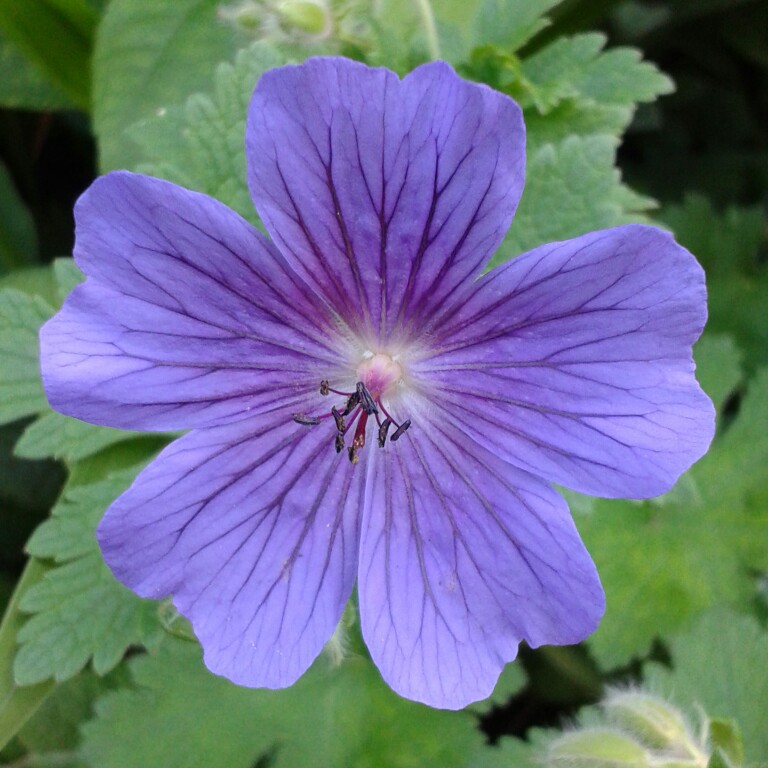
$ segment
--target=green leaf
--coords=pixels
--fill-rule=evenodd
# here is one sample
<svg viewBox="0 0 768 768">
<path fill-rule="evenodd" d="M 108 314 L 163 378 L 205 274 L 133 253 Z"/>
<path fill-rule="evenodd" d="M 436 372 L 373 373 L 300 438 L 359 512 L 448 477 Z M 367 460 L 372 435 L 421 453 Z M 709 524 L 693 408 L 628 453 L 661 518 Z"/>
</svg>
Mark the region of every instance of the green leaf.
<svg viewBox="0 0 768 768">
<path fill-rule="evenodd" d="M 470 706 L 469 710 L 478 714 L 485 714 L 495 707 L 505 705 L 512 696 L 519 692 L 524 686 L 527 680 L 525 672 L 521 664 L 516 661 L 506 665 L 503 670 L 491 696 Z"/>
<path fill-rule="evenodd" d="M 115 674 L 105 678 L 99 677 L 87 669 L 79 675 L 56 686 L 41 706 L 18 733 L 19 742 L 32 754 L 39 758 L 39 764 L 45 764 L 44 755 L 67 750 L 76 751 L 81 741 L 79 731 L 80 725 L 92 717 L 94 701 L 101 695 L 115 688 L 118 682 L 128 682 L 122 680 L 125 676 L 118 667 Z"/>
<path fill-rule="evenodd" d="M 97 34 L 94 56 L 94 127 L 99 140 L 101 171 L 117 168 L 133 168 L 140 157 L 137 147 L 125 139 L 125 129 L 138 121 L 160 114 L 172 105 L 180 104 L 191 94 L 207 90 L 212 86 L 215 69 L 214 63 L 231 59 L 234 51 L 233 30 L 217 19 L 219 0 L 159 0 L 149 3 L 144 0 L 113 0 L 108 5 Z"/>
<path fill-rule="evenodd" d="M 36 0 L 32 2 L 20 2 L 16 0 L 0 0 L 0 28 L 8 40 L 12 41 L 45 76 L 50 82 L 63 91 L 72 102 L 83 109 L 87 109 L 90 103 L 90 63 L 92 39 L 99 15 L 87 0 Z"/>
<path fill-rule="evenodd" d="M 0 161 L 0 272 L 32 264 L 36 261 L 38 247 L 36 231 L 31 215 L 16 191 L 12 180 L 4 164 Z"/>
<path fill-rule="evenodd" d="M 653 663 L 645 664 L 645 672 L 648 683 L 653 689 L 667 696 L 694 716 L 699 706 L 711 717 L 734 719 L 743 736 L 745 756 L 748 762 L 757 760 L 768 754 L 768 732 L 765 728 L 765 714 L 768 710 L 768 677 L 763 673 L 768 667 L 768 633 L 751 617 L 716 610 L 705 613 L 688 632 L 675 638 L 671 643 L 672 669 Z M 722 736 L 721 729 L 716 725 L 712 737 Z M 731 743 L 730 750 L 734 748 L 738 756 L 738 746 Z M 726 747 L 715 742 L 714 746 Z"/>
<path fill-rule="evenodd" d="M 765 310 L 765 298 L 768 293 L 768 263 L 760 257 L 768 242 L 768 230 L 765 212 L 761 207 L 745 208 L 730 208 L 722 212 L 715 211 L 710 202 L 701 196 L 692 195 L 687 197 L 682 205 L 666 207 L 658 216 L 675 232 L 677 239 L 700 260 L 706 271 L 709 291 L 709 314 L 708 327 L 712 330 L 732 334 L 745 355 L 745 365 L 749 370 L 765 358 L 765 351 L 768 347 L 768 314 Z"/>
<path fill-rule="evenodd" d="M 53 313 L 52 308 L 42 299 L 9 288 L 0 290 L 0 359 L 4 360 L 0 372 L 0 423 L 9 422 L 38 412 L 48 408 L 40 379 L 38 333 L 41 326 Z"/>
<path fill-rule="evenodd" d="M 682 630 L 700 611 L 712 605 L 725 605 L 748 609 L 755 596 L 755 584 L 752 573 L 768 569 L 768 542 L 765 533 L 768 522 L 764 468 L 768 463 L 768 370 L 762 371 L 750 384 L 736 420 L 715 442 L 708 454 L 683 477 L 668 495 L 646 502 L 596 500 L 593 513 L 575 519 L 587 546 L 595 560 L 607 595 L 607 611 L 599 628 L 589 641 L 592 652 L 604 668 L 627 664 L 633 656 L 647 654 L 654 639 Z"/>
<path fill-rule="evenodd" d="M 736 345 L 732 337 L 722 334 L 715 334 L 707 330 L 697 343 L 694 350 L 694 356 L 697 364 L 696 376 L 702 387 L 712 399 L 718 412 L 725 403 L 728 397 L 736 390 L 742 379 L 742 365 L 743 355 Z"/>
<path fill-rule="evenodd" d="M 19 602 L 25 592 L 39 582 L 48 567 L 36 560 L 29 560 L 0 625 L 0 751 L 41 705 L 54 688 L 52 681 L 29 687 L 20 687 L 14 680 L 12 670 L 13 660 L 15 656 L 18 631 L 24 621 L 19 611 Z"/>
<path fill-rule="evenodd" d="M 160 633 L 156 603 L 142 600 L 116 581 L 103 561 L 93 531 L 105 508 L 131 483 L 139 468 L 133 467 L 114 471 L 98 482 L 82 486 L 76 475 L 70 480 L 50 519 L 39 526 L 28 543 L 27 549 L 34 557 L 52 559 L 57 563 L 37 585 L 26 592 L 20 604 L 21 611 L 31 615 L 18 634 L 20 646 L 14 665 L 15 680 L 18 684 L 29 685 L 52 677 L 59 681 L 72 677 L 92 658 L 93 668 L 99 675 L 108 672 L 120 661 L 129 646 L 156 642 Z"/>
<path fill-rule="evenodd" d="M 585 137 L 571 136 L 556 144 L 547 144 L 529 153 L 527 165 L 527 180 L 522 200 L 510 230 L 492 263 L 498 264 L 517 254 L 544 243 L 574 237 L 589 231 L 629 222 L 644 220 L 643 211 L 651 207 L 651 201 L 635 194 L 622 184 L 619 171 L 615 167 L 616 140 L 609 136 L 597 136 Z"/>
<path fill-rule="evenodd" d="M 0 105 L 7 108 L 41 111 L 47 111 L 71 108 L 75 106 L 62 90 L 53 85 L 18 49 L 0 34 Z"/>
<path fill-rule="evenodd" d="M 182 108 L 172 108 L 131 128 L 128 134 L 142 150 L 146 161 L 138 167 L 142 172 L 162 177 L 189 188 L 204 192 L 225 203 L 255 224 L 257 217 L 247 186 L 244 137 L 247 109 L 255 84 L 264 71 L 285 63 L 285 56 L 266 43 L 258 43 L 239 53 L 233 65 L 226 63 L 217 66 L 213 96 L 198 94 L 191 96 Z"/>
<path fill-rule="evenodd" d="M 565 100 L 581 101 L 590 104 L 625 106 L 625 125 L 630 120 L 635 103 L 652 101 L 662 93 L 669 93 L 674 89 L 671 80 L 650 63 L 641 60 L 641 54 L 637 49 L 623 47 L 603 50 L 607 39 L 600 32 L 559 39 L 523 61 L 521 67 L 521 80 L 526 86 L 521 95 L 522 106 L 533 105 L 543 115 Z"/>
<path fill-rule="evenodd" d="M 368 57 L 370 62 L 388 67 L 404 74 L 415 66 L 431 58 L 440 58 L 457 66 L 467 61 L 474 48 L 484 45 L 492 45 L 508 53 L 514 52 L 548 24 L 545 14 L 561 0 L 530 0 L 524 3 L 517 0 L 480 0 L 471 4 L 461 0 L 416 0 L 384 0 L 375 5 L 370 22 L 371 30 L 369 44 L 373 46 Z"/>
<path fill-rule="evenodd" d="M 78 461 L 109 446 L 140 435 L 141 433 L 115 429 L 93 425 L 63 415 L 57 412 L 48 410 L 26 428 L 14 449 L 14 454 L 20 458 L 35 459 L 53 457 L 71 463 Z"/>
<path fill-rule="evenodd" d="M 709 718 L 709 731 L 711 743 L 716 750 L 720 750 L 727 757 L 730 764 L 734 766 L 740 766 L 744 760 L 744 748 L 742 735 L 737 723 L 733 719 L 719 718 Z"/>
<path fill-rule="evenodd" d="M 435 710 L 400 698 L 387 688 L 370 662 L 360 657 L 347 658 L 340 666 L 332 667 L 321 658 L 293 687 L 281 691 L 253 690 L 236 686 L 208 672 L 201 663 L 199 646 L 168 636 L 156 654 L 135 658 L 129 664 L 137 688 L 108 694 L 96 704 L 97 717 L 83 727 L 84 739 L 83 752 L 89 764 L 101 768 L 133 768 L 139 765 L 183 766 L 187 768 L 251 768 L 264 754 L 271 754 L 271 766 L 394 766 L 412 766 L 417 755 L 419 765 L 465 766 L 468 756 L 480 748 L 484 739 L 476 728 L 474 718 L 466 713 Z"/>
</svg>

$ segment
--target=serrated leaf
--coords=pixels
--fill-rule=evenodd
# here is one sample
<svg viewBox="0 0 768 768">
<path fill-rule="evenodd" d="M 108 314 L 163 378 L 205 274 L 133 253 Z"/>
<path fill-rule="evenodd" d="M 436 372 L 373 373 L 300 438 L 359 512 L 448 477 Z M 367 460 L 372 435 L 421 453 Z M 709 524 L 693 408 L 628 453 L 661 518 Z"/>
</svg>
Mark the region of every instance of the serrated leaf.
<svg viewBox="0 0 768 768">
<path fill-rule="evenodd" d="M 101 169 L 133 168 L 140 157 L 136 147 L 126 140 L 125 129 L 138 121 L 158 114 L 171 105 L 182 103 L 190 94 L 208 90 L 213 83 L 214 63 L 232 59 L 234 50 L 233 29 L 222 23 L 217 16 L 220 0 L 159 0 L 149 3 L 144 0 L 112 0 L 108 5 L 97 33 L 94 55 L 93 111 L 95 131 L 99 139 Z"/>
<path fill-rule="evenodd" d="M 270 764 L 276 768 L 311 765 L 315 768 L 355 765 L 413 766 L 415 755 L 423 765 L 462 766 L 484 740 L 468 713 L 434 710 L 400 698 L 386 687 L 369 661 L 351 657 L 335 668 L 321 660 L 293 687 L 278 691 L 254 690 L 238 687 L 209 673 L 201 663 L 199 646 L 168 636 L 156 654 L 133 659 L 130 664 L 136 688 L 106 695 L 96 705 L 97 718 L 84 726 L 83 752 L 89 764 L 101 768 L 135 768 L 148 765 L 191 768 L 249 768 L 268 752 L 271 756 Z"/>
<path fill-rule="evenodd" d="M 0 293 L 0 358 L 3 364 L 0 368 L 0 423 L 6 423 L 38 412 L 48 407 L 43 391 L 39 371 L 38 333 L 41 326 L 53 313 L 53 309 L 39 297 L 29 295 L 13 289 L 2 289 Z"/>
<path fill-rule="evenodd" d="M 764 468 L 768 463 L 768 370 L 764 370 L 751 383 L 736 420 L 715 442 L 709 453 L 682 478 L 671 493 L 650 502 L 596 501 L 594 514 L 577 517 L 577 524 L 598 568 L 607 596 L 607 610 L 600 626 L 589 642 L 593 653 L 605 669 L 625 664 L 634 656 L 647 654 L 655 637 L 664 637 L 688 625 L 696 613 L 714 604 L 748 608 L 756 593 L 752 571 L 768 570 L 768 508 L 760 495 L 766 491 Z"/>
<path fill-rule="evenodd" d="M 246 218 L 256 223 L 257 217 L 247 186 L 244 138 L 247 108 L 256 83 L 263 72 L 286 62 L 284 55 L 268 44 L 258 43 L 238 54 L 234 64 L 222 64 L 217 67 L 213 95 L 196 94 L 190 97 L 183 107 L 170 109 L 131 128 L 128 134 L 142 150 L 145 160 L 139 168 L 142 172 L 168 179 L 188 188 L 204 192 L 227 204 Z"/>
<path fill-rule="evenodd" d="M 18 735 L 19 740 L 29 753 L 38 757 L 36 763 L 45 764 L 44 754 L 72 750 L 72 762 L 82 766 L 82 761 L 77 759 L 75 752 L 80 742 L 79 726 L 92 716 L 93 705 L 97 697 L 115 688 L 118 682 L 128 682 L 121 679 L 126 677 L 119 668 L 115 674 L 104 678 L 86 670 L 77 676 L 57 686 L 20 731 Z"/>
<path fill-rule="evenodd" d="M 35 459 L 51 457 L 63 460 L 70 463 L 80 460 L 110 445 L 138 436 L 140 433 L 92 425 L 49 410 L 45 412 L 35 421 L 27 427 L 14 448 L 14 454 L 20 458 Z"/>
<path fill-rule="evenodd" d="M 47 573 L 41 582 L 26 592 L 20 604 L 21 611 L 31 615 L 18 634 L 20 645 L 14 664 L 14 676 L 17 684 L 28 685 L 53 677 L 58 681 L 66 680 L 81 670 L 90 659 L 97 674 L 105 674 L 120 661 L 129 646 L 155 642 L 160 634 L 156 604 L 142 600 L 116 581 L 102 560 L 93 532 L 105 509 L 131 482 L 140 467 L 132 467 L 114 472 L 99 482 L 83 486 L 71 479 L 49 520 L 40 525 L 28 543 L 28 551 L 36 557 L 54 560 L 58 565 Z"/>
<path fill-rule="evenodd" d="M 695 717 L 699 706 L 711 717 L 733 718 L 742 734 L 747 761 L 754 761 L 768 754 L 768 733 L 765 728 L 765 713 L 768 709 L 768 677 L 762 672 L 768 668 L 768 633 L 751 617 L 738 615 L 720 610 L 706 612 L 688 632 L 675 638 L 671 644 L 672 670 L 655 663 L 645 664 L 645 672 L 648 683 L 653 689 L 667 696 Z"/>
<path fill-rule="evenodd" d="M 521 203 L 509 232 L 494 259 L 493 264 L 501 263 L 511 257 L 543 243 L 574 237 L 589 231 L 633 221 L 644 221 L 643 211 L 651 207 L 651 201 L 637 196 L 621 183 L 620 174 L 615 167 L 616 140 L 609 136 L 578 137 L 571 136 L 556 144 L 547 144 L 528 155 L 526 184 Z"/>
<path fill-rule="evenodd" d="M 54 687 L 52 681 L 29 687 L 19 687 L 13 679 L 12 668 L 17 642 L 17 634 L 23 622 L 19 609 L 19 602 L 24 593 L 42 578 L 47 569 L 47 565 L 31 559 L 26 566 L 0 624 L 0 751 L 41 705 L 52 691 Z"/>
<path fill-rule="evenodd" d="M 642 61 L 641 54 L 637 49 L 623 47 L 603 50 L 607 39 L 601 33 L 589 33 L 567 38 L 560 38 L 522 62 L 521 76 L 526 85 L 523 106 L 529 99 L 540 112 L 545 114 L 562 101 L 568 99 L 604 105 L 619 105 L 631 108 L 635 103 L 651 101 L 661 94 L 673 91 L 672 81 L 650 63 Z M 632 113 L 630 108 L 627 112 L 627 122 Z"/>
</svg>

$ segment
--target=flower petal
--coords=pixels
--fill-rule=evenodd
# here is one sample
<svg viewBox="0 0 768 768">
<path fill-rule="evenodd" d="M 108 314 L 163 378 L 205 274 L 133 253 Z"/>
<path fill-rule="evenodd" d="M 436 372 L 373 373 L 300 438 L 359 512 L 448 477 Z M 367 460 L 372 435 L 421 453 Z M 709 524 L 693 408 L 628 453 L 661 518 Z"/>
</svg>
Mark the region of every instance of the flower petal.
<svg viewBox="0 0 768 768">
<path fill-rule="evenodd" d="M 503 462 L 479 446 L 468 443 L 460 431 L 420 416 L 406 435 L 373 458 L 362 529 L 358 590 L 363 634 L 371 655 L 387 683 L 400 694 L 436 707 L 458 708 L 490 695 L 503 665 L 515 657 L 520 640 L 532 645 L 577 643 L 595 629 L 604 609 L 604 597 L 594 565 L 581 542 L 564 500 L 546 483 Z"/>
<path fill-rule="evenodd" d="M 680 475 L 707 450 L 714 432 L 714 408 L 695 380 L 691 346 L 701 333 L 706 317 L 706 292 L 703 272 L 694 258 L 667 233 L 650 226 L 628 225 L 537 248 L 481 279 L 462 303 L 445 310 L 433 356 L 415 365 L 416 372 L 434 386 L 433 398 L 462 430 L 516 466 L 584 493 L 610 497 L 650 497 L 667 491 Z"/>
<path fill-rule="evenodd" d="M 64 413 L 95 423 L 134 429 L 173 429 L 215 424 L 295 397 L 297 392 L 315 388 L 323 374 L 336 369 L 338 354 L 331 351 L 329 313 L 306 286 L 301 284 L 272 245 L 239 216 L 215 200 L 154 178 L 120 172 L 98 179 L 77 203 L 76 262 L 90 278 L 71 293 L 62 310 L 41 331 L 43 378 L 51 406 Z"/>
<path fill-rule="evenodd" d="M 525 132 L 520 109 L 511 99 L 484 86 L 461 80 L 446 63 L 436 62 L 419 67 L 401 81 L 391 72 L 339 58 L 314 58 L 299 66 L 271 70 L 260 79 L 250 106 L 246 135 L 250 192 L 265 225 L 293 268 L 310 284 L 317 288 L 358 333 L 389 340 L 399 318 L 415 328 L 463 281 L 476 274 L 501 242 L 520 199 L 524 182 Z"/>
<path fill-rule="evenodd" d="M 257 687 L 281 687 L 291 684 L 312 663 L 335 628 L 353 587 L 358 549 L 358 510 L 362 503 L 364 476 L 333 451 L 332 438 L 324 428 L 311 429 L 264 416 L 244 422 L 193 432 L 170 445 L 108 510 L 97 531 L 104 558 L 118 579 L 142 596 L 156 598 L 172 593 L 178 611 L 189 618 L 204 649 L 208 668 L 240 684 Z"/>
</svg>

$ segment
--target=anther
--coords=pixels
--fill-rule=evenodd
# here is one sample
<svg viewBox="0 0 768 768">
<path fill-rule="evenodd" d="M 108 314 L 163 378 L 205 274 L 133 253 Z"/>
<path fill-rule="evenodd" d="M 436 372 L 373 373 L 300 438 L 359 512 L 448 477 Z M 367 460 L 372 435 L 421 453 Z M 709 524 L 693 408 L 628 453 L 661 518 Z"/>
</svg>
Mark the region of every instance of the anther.
<svg viewBox="0 0 768 768">
<path fill-rule="evenodd" d="M 335 406 L 330 409 L 335 421 L 337 430 L 342 434 L 345 430 L 345 423 L 342 414 L 338 411 Z"/>
<path fill-rule="evenodd" d="M 393 442 L 397 441 L 408 429 L 411 425 L 410 419 L 407 419 L 400 425 L 392 435 L 390 439 L 392 443 Z"/>
<path fill-rule="evenodd" d="M 363 409 L 368 415 L 379 413 L 378 408 L 372 396 L 365 385 L 362 381 L 358 381 L 356 385 L 356 393 Z"/>
<path fill-rule="evenodd" d="M 392 423 L 390 419 L 386 418 L 379 427 L 378 438 L 378 447 L 383 448 L 385 444 L 387 436 L 387 433 Z"/>
<path fill-rule="evenodd" d="M 350 395 L 346 403 L 344 411 L 342 413 L 343 416 L 349 415 L 359 403 L 360 399 L 358 393 L 356 392 Z"/>
<path fill-rule="evenodd" d="M 353 465 L 358 463 L 359 459 L 358 454 L 358 450 L 357 446 L 353 445 L 348 448 L 348 454 L 349 460 Z"/>
<path fill-rule="evenodd" d="M 328 380 L 322 380 L 320 383 L 320 394 L 324 396 L 328 395 L 330 391 L 330 384 Z"/>
<path fill-rule="evenodd" d="M 308 416 L 304 414 L 299 413 L 292 416 L 293 421 L 300 425 L 309 426 L 314 426 L 320 424 L 319 418 Z"/>
<path fill-rule="evenodd" d="M 337 453 L 341 453 L 344 447 L 344 434 L 341 432 L 337 432 L 335 439 L 335 449 Z"/>
</svg>

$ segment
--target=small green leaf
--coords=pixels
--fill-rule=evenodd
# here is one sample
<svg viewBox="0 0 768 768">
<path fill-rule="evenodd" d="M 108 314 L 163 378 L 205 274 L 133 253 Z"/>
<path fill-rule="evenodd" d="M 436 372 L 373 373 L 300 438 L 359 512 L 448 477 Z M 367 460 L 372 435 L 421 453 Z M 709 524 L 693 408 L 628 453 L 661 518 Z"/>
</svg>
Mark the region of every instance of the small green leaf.
<svg viewBox="0 0 768 768">
<path fill-rule="evenodd" d="M 53 313 L 53 309 L 42 299 L 9 288 L 0 290 L 0 358 L 4 362 L 0 369 L 0 423 L 9 422 L 47 409 L 47 401 L 44 395 L 40 378 L 38 333 L 41 326 Z"/>
</svg>

